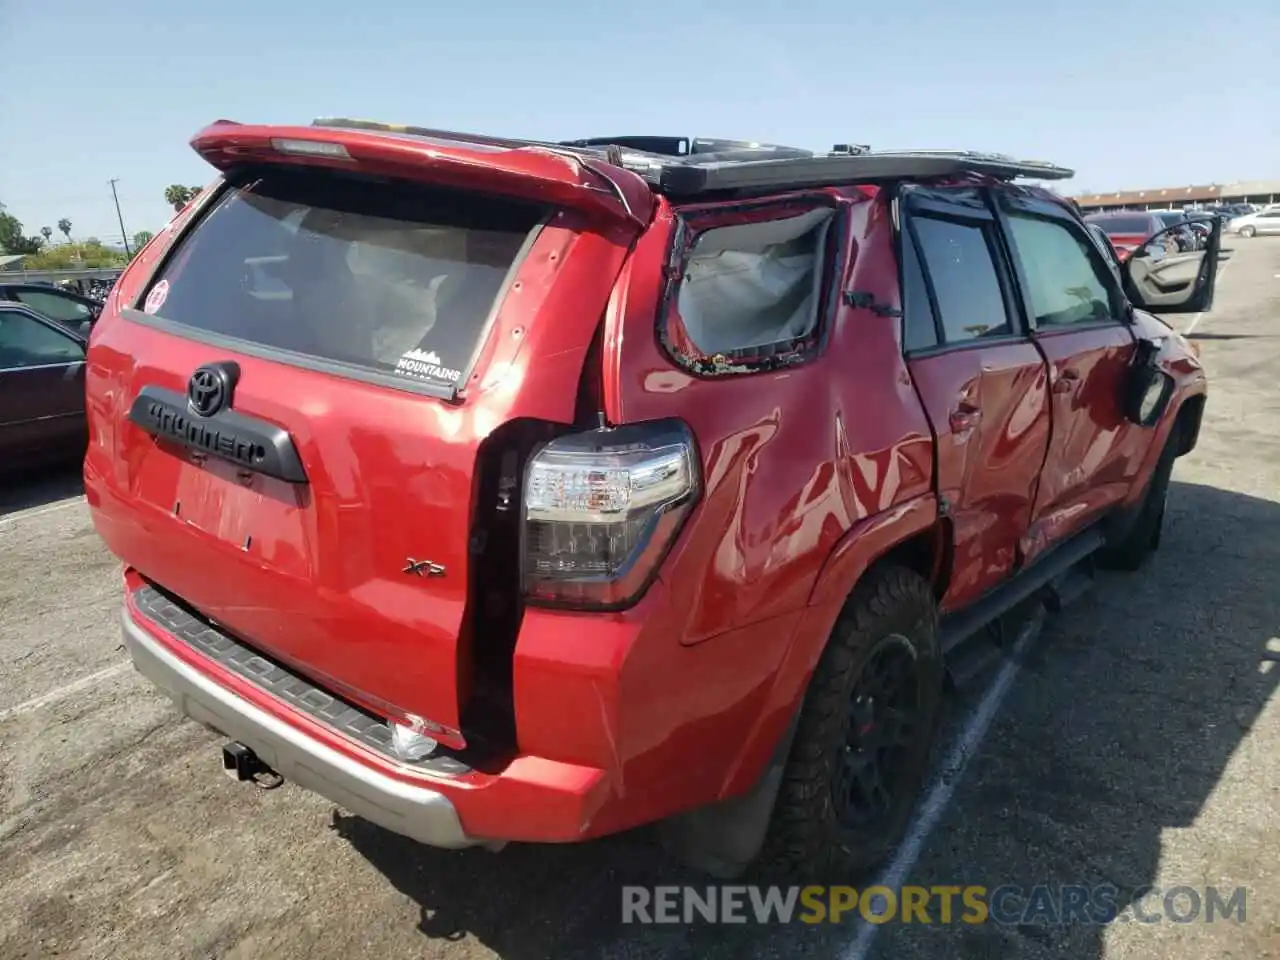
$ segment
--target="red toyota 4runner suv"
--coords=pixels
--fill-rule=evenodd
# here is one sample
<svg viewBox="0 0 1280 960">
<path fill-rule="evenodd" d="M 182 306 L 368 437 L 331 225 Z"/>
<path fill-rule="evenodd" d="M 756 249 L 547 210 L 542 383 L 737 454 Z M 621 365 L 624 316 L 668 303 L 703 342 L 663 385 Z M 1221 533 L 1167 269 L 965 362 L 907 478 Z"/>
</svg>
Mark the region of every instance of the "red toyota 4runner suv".
<svg viewBox="0 0 1280 960">
<path fill-rule="evenodd" d="M 1219 236 L 1181 277 L 1108 264 L 1069 201 L 1019 179 L 1054 180 L 1072 171 L 997 155 L 836 147 L 829 154 L 739 142 L 628 136 L 546 144 L 331 118 L 300 127 L 213 123 L 191 141 L 220 176 L 135 259 L 112 292 L 88 346 L 86 491 L 97 531 L 124 566 L 123 632 L 134 663 L 191 717 L 223 735 L 225 769 L 240 780 L 291 780 L 388 829 L 437 847 L 579 841 L 655 822 L 674 854 L 722 877 L 768 866 L 817 873 L 869 868 L 900 838 L 925 779 L 950 662 L 1031 603 L 1052 604 L 1098 560 L 1134 569 L 1158 543 L 1172 461 L 1196 444 L 1207 380 L 1189 343 L 1148 312 L 1202 311 L 1212 304 Z"/>
</svg>

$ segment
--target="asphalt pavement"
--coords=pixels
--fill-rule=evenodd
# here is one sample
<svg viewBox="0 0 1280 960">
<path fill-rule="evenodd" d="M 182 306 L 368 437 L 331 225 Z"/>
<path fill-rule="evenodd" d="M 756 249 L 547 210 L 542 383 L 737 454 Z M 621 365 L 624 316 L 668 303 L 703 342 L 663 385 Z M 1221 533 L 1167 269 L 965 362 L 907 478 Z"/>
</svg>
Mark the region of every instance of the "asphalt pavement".
<svg viewBox="0 0 1280 960">
<path fill-rule="evenodd" d="M 235 784 L 221 774 L 217 737 L 183 718 L 127 666 L 118 630 L 119 572 L 92 529 L 73 472 L 0 488 L 0 957 L 155 958 L 416 958 L 532 960 L 581 957 L 726 959 L 732 957 L 951 958 L 1251 958 L 1280 957 L 1280 704 L 1280 437 L 1280 238 L 1233 239 L 1213 311 L 1200 317 L 1170 317 L 1203 351 L 1212 387 L 1198 450 L 1176 465 L 1163 548 L 1142 573 L 1106 575 L 1092 592 L 1049 621 L 1022 653 L 952 704 L 938 785 L 893 879 L 917 885 L 1116 888 L 1115 922 L 867 923 L 762 925 L 624 925 L 619 921 L 623 884 L 706 884 L 661 856 L 645 830 L 587 845 L 451 853 L 426 849 L 378 829 L 289 784 L 271 792 Z M 1176 887 L 1245 891 L 1245 916 L 1177 923 L 1159 898 Z"/>
</svg>

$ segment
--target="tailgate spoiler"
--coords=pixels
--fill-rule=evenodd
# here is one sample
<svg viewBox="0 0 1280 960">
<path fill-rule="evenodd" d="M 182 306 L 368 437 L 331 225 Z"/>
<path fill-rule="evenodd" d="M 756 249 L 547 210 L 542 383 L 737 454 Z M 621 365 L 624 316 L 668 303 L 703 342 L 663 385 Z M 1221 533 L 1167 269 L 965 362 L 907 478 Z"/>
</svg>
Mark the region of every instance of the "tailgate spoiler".
<svg viewBox="0 0 1280 960">
<path fill-rule="evenodd" d="M 242 165 L 266 163 L 291 164 L 353 170 L 426 181 L 551 204 L 640 226 L 648 224 L 655 207 L 652 191 L 638 175 L 606 162 L 551 145 L 498 145 L 430 137 L 385 126 L 374 129 L 317 125 L 305 126 L 249 125 L 221 119 L 197 133 L 189 143 L 200 156 L 224 173 Z"/>
</svg>

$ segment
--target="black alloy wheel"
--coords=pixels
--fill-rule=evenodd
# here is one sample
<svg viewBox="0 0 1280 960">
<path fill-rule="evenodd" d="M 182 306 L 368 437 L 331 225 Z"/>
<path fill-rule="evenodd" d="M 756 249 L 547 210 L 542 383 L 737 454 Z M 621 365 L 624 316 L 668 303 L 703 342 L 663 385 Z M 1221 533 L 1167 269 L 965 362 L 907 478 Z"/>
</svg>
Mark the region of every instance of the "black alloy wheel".
<svg viewBox="0 0 1280 960">
<path fill-rule="evenodd" d="M 921 685 L 920 666 L 914 649 L 904 636 L 892 633 L 877 644 L 855 684 L 848 707 L 839 767 L 832 786 L 836 816 L 846 828 L 863 833 L 874 832 L 887 825 L 902 802 L 903 773 L 910 767 L 909 759 L 920 731 Z"/>
</svg>

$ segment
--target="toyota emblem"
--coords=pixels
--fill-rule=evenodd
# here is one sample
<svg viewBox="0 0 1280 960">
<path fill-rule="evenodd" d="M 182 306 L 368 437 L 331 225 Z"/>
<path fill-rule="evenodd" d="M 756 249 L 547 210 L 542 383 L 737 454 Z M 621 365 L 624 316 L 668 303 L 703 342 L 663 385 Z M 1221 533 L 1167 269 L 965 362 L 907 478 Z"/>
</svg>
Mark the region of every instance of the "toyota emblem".
<svg viewBox="0 0 1280 960">
<path fill-rule="evenodd" d="M 230 403 L 231 393 L 238 370 L 234 364 L 210 364 L 197 369 L 190 378 L 187 390 L 188 404 L 193 413 L 201 417 L 212 417 Z"/>
</svg>

